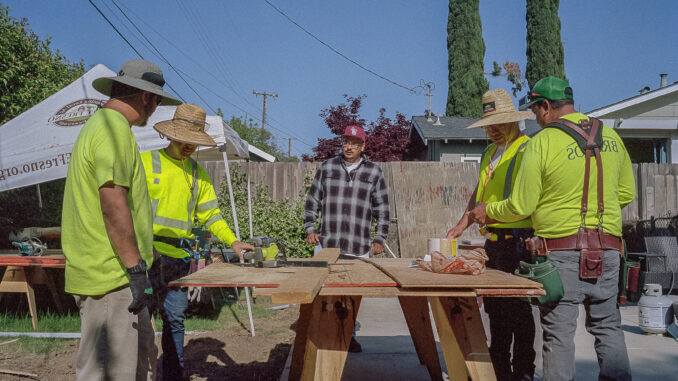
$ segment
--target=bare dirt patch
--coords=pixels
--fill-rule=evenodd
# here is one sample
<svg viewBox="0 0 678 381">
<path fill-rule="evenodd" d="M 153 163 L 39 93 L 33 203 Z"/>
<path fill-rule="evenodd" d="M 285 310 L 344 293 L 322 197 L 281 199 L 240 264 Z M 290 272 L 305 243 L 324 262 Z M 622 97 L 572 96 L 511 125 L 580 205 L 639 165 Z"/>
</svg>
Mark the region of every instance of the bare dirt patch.
<svg viewBox="0 0 678 381">
<path fill-rule="evenodd" d="M 228 330 L 213 331 L 186 336 L 184 349 L 185 365 L 185 379 L 195 381 L 220 380 L 275 380 L 279 379 L 294 338 L 294 325 L 299 314 L 298 306 L 292 306 L 269 317 L 255 319 L 255 338 L 245 327 L 249 325 L 247 321 Z M 40 380 L 73 380 L 75 376 L 75 361 L 79 340 L 72 340 L 65 343 L 61 349 L 45 354 L 35 354 L 17 349 L 15 344 L 0 345 L 0 369 L 5 369 L 36 374 Z M 0 374 L 0 380 L 17 381 L 24 381 L 30 378 Z M 160 336 L 156 336 L 156 343 L 161 353 Z M 0 343 L 10 340 L 9 338 L 0 338 Z"/>
</svg>

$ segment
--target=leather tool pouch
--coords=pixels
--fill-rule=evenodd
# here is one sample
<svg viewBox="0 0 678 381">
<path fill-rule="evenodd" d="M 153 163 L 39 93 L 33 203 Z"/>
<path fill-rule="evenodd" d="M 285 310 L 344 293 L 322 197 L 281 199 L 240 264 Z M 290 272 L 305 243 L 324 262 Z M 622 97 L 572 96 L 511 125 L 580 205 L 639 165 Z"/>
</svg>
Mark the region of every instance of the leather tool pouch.
<svg viewBox="0 0 678 381">
<path fill-rule="evenodd" d="M 604 267 L 604 251 L 601 249 L 581 249 L 579 263 L 579 277 L 582 279 L 594 279 L 602 276 Z"/>
</svg>

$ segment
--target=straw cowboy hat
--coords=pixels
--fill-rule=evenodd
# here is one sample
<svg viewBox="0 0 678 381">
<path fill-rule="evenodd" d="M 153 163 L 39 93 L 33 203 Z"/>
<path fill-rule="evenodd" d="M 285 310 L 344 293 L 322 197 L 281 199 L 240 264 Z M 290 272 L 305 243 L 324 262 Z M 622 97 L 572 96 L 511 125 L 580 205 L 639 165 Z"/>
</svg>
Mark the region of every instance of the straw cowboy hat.
<svg viewBox="0 0 678 381">
<path fill-rule="evenodd" d="M 217 142 L 205 132 L 207 126 L 205 110 L 196 105 L 183 103 L 177 107 L 173 119 L 156 123 L 154 129 L 169 139 L 189 144 L 207 146 L 217 146 Z"/>
<path fill-rule="evenodd" d="M 474 128 L 520 121 L 533 116 L 532 111 L 516 111 L 515 107 L 508 93 L 502 89 L 488 90 L 483 94 L 482 101 L 483 114 L 482 119 L 470 125 L 466 128 Z"/>
<path fill-rule="evenodd" d="M 116 77 L 106 77 L 98 78 L 93 81 L 92 85 L 96 90 L 105 95 L 110 96 L 113 82 L 117 82 L 140 90 L 149 92 L 161 96 L 162 99 L 159 105 L 178 105 L 182 103 L 163 90 L 165 82 L 162 71 L 158 66 L 150 62 L 143 60 L 131 60 L 122 64 L 121 68 Z"/>
</svg>

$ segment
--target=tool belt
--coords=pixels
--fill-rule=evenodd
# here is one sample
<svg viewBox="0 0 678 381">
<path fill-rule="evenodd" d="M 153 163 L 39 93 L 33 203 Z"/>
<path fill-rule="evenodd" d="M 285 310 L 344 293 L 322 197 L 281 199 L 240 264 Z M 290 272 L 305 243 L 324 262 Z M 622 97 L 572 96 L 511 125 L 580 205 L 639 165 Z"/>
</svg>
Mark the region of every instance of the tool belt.
<svg viewBox="0 0 678 381">
<path fill-rule="evenodd" d="M 189 239 L 183 238 L 178 238 L 166 237 L 154 235 L 153 237 L 153 241 L 155 241 L 165 243 L 171 245 L 175 247 L 180 248 L 184 247 L 184 243 L 185 243 L 190 246 L 191 240 Z"/>
<path fill-rule="evenodd" d="M 621 238 L 604 232 L 599 233 L 598 229 L 586 228 L 577 233 L 569 236 L 551 239 L 540 237 L 535 237 L 527 241 L 526 244 L 528 250 L 538 255 L 543 256 L 547 255 L 551 251 L 578 250 L 586 249 L 621 250 Z"/>
</svg>

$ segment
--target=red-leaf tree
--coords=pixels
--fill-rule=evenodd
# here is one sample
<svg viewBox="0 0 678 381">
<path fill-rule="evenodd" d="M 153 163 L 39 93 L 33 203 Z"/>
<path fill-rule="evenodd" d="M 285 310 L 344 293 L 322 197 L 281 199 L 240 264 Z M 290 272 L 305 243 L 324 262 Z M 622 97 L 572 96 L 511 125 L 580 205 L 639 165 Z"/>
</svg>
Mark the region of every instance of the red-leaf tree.
<svg viewBox="0 0 678 381">
<path fill-rule="evenodd" d="M 303 161 L 323 161 L 335 156 L 341 152 L 341 137 L 347 125 L 357 125 L 365 129 L 367 135 L 365 153 L 370 160 L 382 162 L 389 161 L 410 161 L 419 159 L 424 149 L 424 144 L 415 133 L 412 138 L 408 138 L 409 122 L 404 114 L 396 112 L 395 121 L 385 116 L 386 109 L 381 107 L 377 120 L 367 123 L 359 114 L 362 102 L 367 95 L 360 95 L 354 98 L 344 94 L 345 102 L 339 105 L 323 109 L 319 115 L 324 119 L 326 125 L 336 136 L 328 139 L 322 138 L 318 139 L 318 145 L 313 148 L 314 155 L 303 155 Z"/>
</svg>

